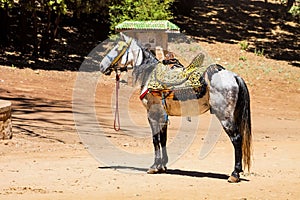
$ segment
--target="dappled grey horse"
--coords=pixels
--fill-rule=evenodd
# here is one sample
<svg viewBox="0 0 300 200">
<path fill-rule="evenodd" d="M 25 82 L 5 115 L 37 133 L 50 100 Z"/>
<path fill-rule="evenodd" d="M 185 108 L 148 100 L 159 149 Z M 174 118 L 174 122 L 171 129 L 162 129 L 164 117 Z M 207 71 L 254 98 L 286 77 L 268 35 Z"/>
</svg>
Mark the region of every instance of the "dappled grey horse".
<svg viewBox="0 0 300 200">
<path fill-rule="evenodd" d="M 186 116 L 199 115 L 209 110 L 211 113 L 216 115 L 226 133 L 227 133 L 234 147 L 235 162 L 233 171 L 228 179 L 229 182 L 238 182 L 240 179 L 240 174 L 246 167 L 249 171 L 251 164 L 251 149 L 252 138 L 251 131 L 250 100 L 249 93 L 246 85 L 241 77 L 217 64 L 212 64 L 199 73 L 203 60 L 203 55 L 197 56 L 188 67 L 184 67 L 177 61 L 173 59 L 171 64 L 166 60 L 163 65 L 149 50 L 142 47 L 136 40 L 121 33 L 120 40 L 102 60 L 100 64 L 100 71 L 107 75 L 114 71 L 120 71 L 132 69 L 133 79 L 136 84 L 139 84 L 141 89 L 140 98 L 147 110 L 148 120 L 153 134 L 154 154 L 154 162 L 147 172 L 150 173 L 161 173 L 167 170 L 166 166 L 168 162 L 167 148 L 166 144 L 167 140 L 167 136 L 168 116 Z M 187 105 L 196 105 L 188 107 L 190 109 L 182 108 L 182 101 Z"/>
</svg>

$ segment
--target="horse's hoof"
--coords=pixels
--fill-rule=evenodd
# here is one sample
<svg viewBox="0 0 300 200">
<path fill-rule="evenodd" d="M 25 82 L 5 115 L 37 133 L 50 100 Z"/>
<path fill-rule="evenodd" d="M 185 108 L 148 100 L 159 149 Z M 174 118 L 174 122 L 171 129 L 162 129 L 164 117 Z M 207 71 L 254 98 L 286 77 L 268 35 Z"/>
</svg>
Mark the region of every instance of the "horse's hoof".
<svg viewBox="0 0 300 200">
<path fill-rule="evenodd" d="M 159 169 L 155 168 L 150 168 L 147 170 L 147 174 L 155 174 L 159 173 Z"/>
<path fill-rule="evenodd" d="M 162 173 L 166 173 L 167 169 L 167 167 L 163 167 L 157 170 L 159 171 L 157 172 Z"/>
<path fill-rule="evenodd" d="M 228 179 L 228 182 L 231 183 L 237 183 L 241 180 L 239 178 L 231 175 Z"/>
<path fill-rule="evenodd" d="M 166 173 L 167 169 L 166 167 L 161 167 L 163 168 L 149 168 L 147 171 L 148 174 L 153 174 L 162 173 Z"/>
</svg>

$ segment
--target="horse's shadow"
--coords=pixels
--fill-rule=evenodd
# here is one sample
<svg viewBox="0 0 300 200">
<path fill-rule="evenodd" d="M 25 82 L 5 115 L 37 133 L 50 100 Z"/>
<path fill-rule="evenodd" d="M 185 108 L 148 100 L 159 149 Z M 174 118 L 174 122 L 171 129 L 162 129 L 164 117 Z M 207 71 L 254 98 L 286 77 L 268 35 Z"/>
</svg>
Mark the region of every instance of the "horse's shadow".
<svg viewBox="0 0 300 200">
<path fill-rule="evenodd" d="M 168 169 L 166 173 L 163 174 L 165 174 L 182 176 L 195 177 L 200 178 L 204 178 L 219 179 L 226 180 L 230 177 L 228 175 L 224 174 L 209 172 L 204 172 L 194 171 L 175 169 Z M 133 167 L 125 166 L 108 166 L 106 167 L 99 167 L 99 169 L 110 169 L 132 171 L 144 172 L 146 173 L 148 169 L 144 168 Z M 240 178 L 241 181 L 246 181 L 246 182 L 250 181 L 248 179 Z"/>
</svg>

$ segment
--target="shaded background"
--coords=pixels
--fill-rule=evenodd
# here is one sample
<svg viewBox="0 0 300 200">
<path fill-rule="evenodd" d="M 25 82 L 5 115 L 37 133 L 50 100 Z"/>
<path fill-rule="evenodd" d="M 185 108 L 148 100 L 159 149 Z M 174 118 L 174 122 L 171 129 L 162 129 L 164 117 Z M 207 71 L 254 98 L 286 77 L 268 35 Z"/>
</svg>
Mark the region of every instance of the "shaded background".
<svg viewBox="0 0 300 200">
<path fill-rule="evenodd" d="M 107 39 L 110 33 L 109 6 L 119 3 L 114 1 L 110 4 L 105 0 L 100 1 L 96 3 L 92 1 L 83 1 L 86 3 L 75 4 L 76 1 L 64 1 L 68 6 L 67 10 L 60 4 L 49 6 L 38 5 L 36 1 L 20 1 L 12 7 L 5 3 L 0 10 L 0 39 L 0 64 L 21 68 L 26 67 L 34 69 L 78 70 L 86 55 L 98 44 Z M 224 0 L 204 0 L 200 1 L 174 0 L 171 9 L 173 16 L 172 21 L 180 27 L 182 32 L 198 40 L 213 43 L 217 42 L 234 43 L 246 42 L 248 51 L 274 59 L 287 61 L 293 66 L 300 67 L 300 44 L 299 39 L 300 33 L 299 16 L 294 16 L 287 12 L 290 2 L 299 5 L 297 1 L 282 2 L 278 1 L 270 1 Z"/>
</svg>

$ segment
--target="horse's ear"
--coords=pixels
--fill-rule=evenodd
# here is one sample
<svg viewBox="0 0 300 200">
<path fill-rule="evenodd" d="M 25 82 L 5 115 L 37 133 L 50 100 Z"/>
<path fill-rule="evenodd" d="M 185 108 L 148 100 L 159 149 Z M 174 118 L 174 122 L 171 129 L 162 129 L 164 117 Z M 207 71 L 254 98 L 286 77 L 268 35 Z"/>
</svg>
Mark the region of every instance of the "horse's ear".
<svg viewBox="0 0 300 200">
<path fill-rule="evenodd" d="M 121 39 L 125 41 L 127 44 L 129 42 L 130 38 L 130 37 L 125 35 L 125 34 L 121 32 L 120 35 Z"/>
</svg>

